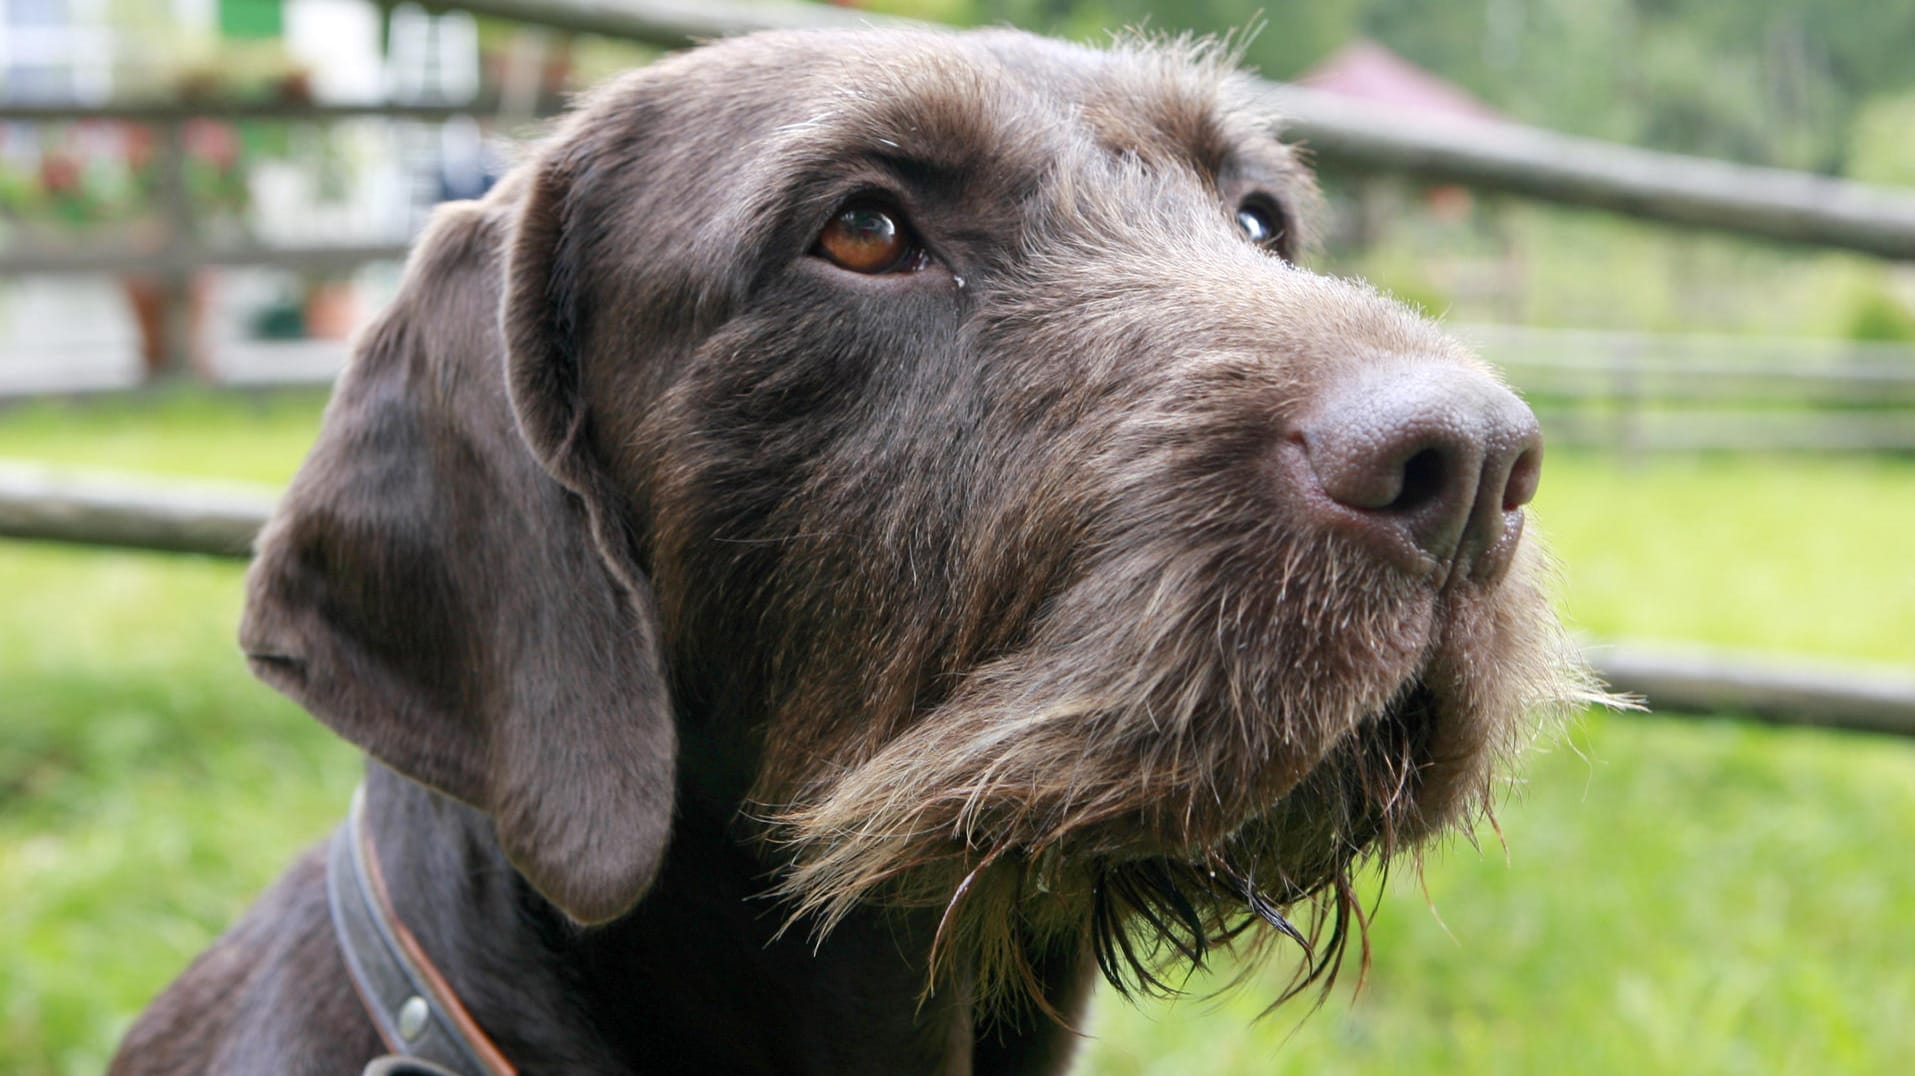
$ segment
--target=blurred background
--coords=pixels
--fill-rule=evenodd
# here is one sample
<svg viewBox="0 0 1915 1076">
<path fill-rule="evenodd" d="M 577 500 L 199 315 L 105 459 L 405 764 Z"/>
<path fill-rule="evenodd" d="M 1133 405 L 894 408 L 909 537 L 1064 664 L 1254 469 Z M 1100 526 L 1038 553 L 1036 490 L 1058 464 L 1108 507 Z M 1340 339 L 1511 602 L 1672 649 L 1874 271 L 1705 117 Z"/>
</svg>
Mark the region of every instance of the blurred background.
<svg viewBox="0 0 1915 1076">
<path fill-rule="evenodd" d="M 233 644 L 245 537 L 302 456 L 351 336 L 392 292 L 406 245 L 437 201 L 482 193 L 569 93 L 696 37 L 764 25 L 906 17 L 958 24 L 1010 23 L 1095 42 L 1119 26 L 1221 33 L 1255 26 L 1244 60 L 1267 78 L 1304 85 L 1292 109 L 1330 197 L 1317 270 L 1365 277 L 1441 319 L 1500 363 L 1543 417 L 1551 445 L 1536 517 L 1564 565 L 1560 608 L 1617 683 L 1649 694 L 1654 715 L 1593 713 L 1548 732 L 1489 826 L 1380 884 L 1373 967 L 1354 997 L 1355 967 L 1313 1017 L 1306 1002 L 1260 1017 L 1289 971 L 1274 965 L 1218 997 L 1230 968 L 1177 1002 L 1099 1000 L 1084 1065 L 1092 1073 L 1304 1072 L 1903 1073 L 1915 1062 L 1915 335 L 1915 4 L 1690 0 L 890 0 L 820 7 L 623 0 L 0 0 L 0 1073 L 98 1072 L 132 1016 L 342 812 L 360 766 L 354 752 L 248 676 Z"/>
</svg>

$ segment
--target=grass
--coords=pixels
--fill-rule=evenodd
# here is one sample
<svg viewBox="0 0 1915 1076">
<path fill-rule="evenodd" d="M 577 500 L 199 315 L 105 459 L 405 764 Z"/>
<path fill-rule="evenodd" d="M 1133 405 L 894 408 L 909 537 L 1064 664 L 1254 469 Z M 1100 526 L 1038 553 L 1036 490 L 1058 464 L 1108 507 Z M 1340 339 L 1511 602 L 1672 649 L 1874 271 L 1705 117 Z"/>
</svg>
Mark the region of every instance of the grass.
<svg viewBox="0 0 1915 1076">
<path fill-rule="evenodd" d="M 145 471 L 155 474 L 255 481 L 279 485 L 290 479 L 315 435 L 325 394 L 311 390 L 216 395 L 188 385 L 135 395 L 108 396 L 95 400 L 45 401 L 0 412 L 0 455 L 66 466 Z"/>
<path fill-rule="evenodd" d="M 1274 989 L 1234 991 L 1214 1006 L 1182 1002 L 1130 1012 L 1107 1006 L 1090 1069 L 1108 1074 L 1223 1072 L 1696 1073 L 1889 1073 L 1915 1053 L 1915 1030 L 1904 1017 L 1915 998 L 1915 857 L 1898 854 L 1915 836 L 1915 752 L 1909 746 L 1717 721 L 1695 724 L 1605 716 L 1584 720 L 1571 742 L 1532 763 L 1525 793 L 1499 811 L 1508 854 L 1489 833 L 1482 850 L 1453 846 L 1427 867 L 1428 906 L 1413 877 L 1394 879 L 1374 931 L 1377 963 L 1355 1003 L 1342 991 L 1308 1021 L 1285 1010 L 1258 1021 L 1259 1005 Z"/>
<path fill-rule="evenodd" d="M 289 703 L 250 680 L 231 641 L 239 610 L 241 567 L 213 560 L 0 544 L 0 858 L 0 1072 L 100 1072 L 128 1019 L 274 877 L 298 848 L 326 832 L 359 770 L 357 755 Z M 188 391 L 75 406 L 44 405 L 0 414 L 0 455 L 74 465 L 281 483 L 290 476 L 312 435 L 321 397 L 309 394 L 226 399 Z"/>
<path fill-rule="evenodd" d="M 1660 459 L 1641 471 L 1622 469 L 1600 457 L 1562 455 L 1549 459 L 1535 514 L 1567 566 L 1563 605 L 1576 628 L 1595 636 L 1697 641 L 1748 649 L 1915 664 L 1915 574 L 1906 563 L 1904 536 L 1915 535 L 1915 459 L 1697 457 Z"/>
<path fill-rule="evenodd" d="M 1376 966 L 1354 1003 L 1342 989 L 1307 1021 L 1300 1006 L 1259 1019 L 1279 971 L 1211 1000 L 1098 1006 L 1085 1067 L 1100 1074 L 1223 1072 L 1893 1072 L 1915 1053 L 1915 815 L 1915 746 L 1900 741 L 1702 720 L 1589 715 L 1531 761 L 1523 788 L 1498 810 L 1506 846 L 1488 831 L 1430 858 L 1422 892 L 1407 870 L 1391 881 L 1375 930 Z M 0 1028 L 0 1071 L 21 1074 L 98 1072 L 127 1022 L 293 855 L 338 819 L 359 767 L 353 752 L 245 673 L 230 638 L 238 614 L 240 569 L 213 561 L 0 544 Z M 1898 550 L 1915 527 L 1915 466 L 1904 460 L 1671 459 L 1628 473 L 1597 457 L 1552 457 L 1538 512 L 1567 567 L 1563 606 L 1583 631 L 1907 663 L 1915 659 L 1915 580 Z M 216 397 L 191 391 L 74 407 L 47 405 L 0 414 L 0 457 L 279 483 L 292 472 L 317 422 L 317 396 Z"/>
</svg>

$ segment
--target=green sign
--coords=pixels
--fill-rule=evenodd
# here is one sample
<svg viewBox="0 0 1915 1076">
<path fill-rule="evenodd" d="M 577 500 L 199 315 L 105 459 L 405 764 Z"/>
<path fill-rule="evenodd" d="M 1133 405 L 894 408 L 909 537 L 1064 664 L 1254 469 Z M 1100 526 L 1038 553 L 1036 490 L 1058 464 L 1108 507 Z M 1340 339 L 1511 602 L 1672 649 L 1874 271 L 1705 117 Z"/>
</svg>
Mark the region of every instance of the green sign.
<svg viewBox="0 0 1915 1076">
<path fill-rule="evenodd" d="M 269 39 L 281 36 L 283 28 L 282 0 L 218 0 L 218 29 L 222 36 L 231 39 Z"/>
</svg>

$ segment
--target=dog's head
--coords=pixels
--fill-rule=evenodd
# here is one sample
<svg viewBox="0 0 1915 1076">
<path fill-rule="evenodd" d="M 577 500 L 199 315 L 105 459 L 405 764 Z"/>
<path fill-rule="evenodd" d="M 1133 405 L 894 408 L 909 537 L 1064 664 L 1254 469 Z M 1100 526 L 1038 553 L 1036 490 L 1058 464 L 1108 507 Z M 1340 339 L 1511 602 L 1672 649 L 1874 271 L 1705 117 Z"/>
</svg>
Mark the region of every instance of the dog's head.
<svg viewBox="0 0 1915 1076">
<path fill-rule="evenodd" d="M 944 907 L 939 955 L 1001 984 L 1033 946 L 1091 943 L 1112 980 L 1150 979 L 1158 955 L 1189 957 L 1296 902 L 1315 898 L 1334 935 L 1313 966 L 1330 967 L 1349 919 L 1351 864 L 1407 848 L 1487 802 L 1493 764 L 1526 738 L 1533 712 L 1590 696 L 1539 590 L 1542 556 L 1520 525 L 1540 449 L 1528 411 L 1426 320 L 1363 287 L 1296 268 L 1313 191 L 1254 90 L 1212 51 L 1138 44 L 1099 53 L 1015 34 L 864 33 L 746 37 L 674 57 L 599 90 L 487 201 L 444 209 L 338 391 L 319 443 L 260 548 L 243 640 L 257 670 L 385 763 L 493 814 L 503 847 L 534 886 L 580 921 L 605 921 L 640 900 L 666 851 L 676 794 L 737 806 L 793 910 L 821 931 L 858 903 Z"/>
</svg>

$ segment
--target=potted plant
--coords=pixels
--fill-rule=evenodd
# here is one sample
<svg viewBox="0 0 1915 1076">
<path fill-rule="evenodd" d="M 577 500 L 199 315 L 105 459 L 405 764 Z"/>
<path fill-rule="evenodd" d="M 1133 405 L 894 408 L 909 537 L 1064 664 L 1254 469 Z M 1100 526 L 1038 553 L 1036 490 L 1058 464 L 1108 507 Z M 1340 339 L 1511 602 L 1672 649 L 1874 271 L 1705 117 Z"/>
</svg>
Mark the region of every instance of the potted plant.
<svg viewBox="0 0 1915 1076">
<path fill-rule="evenodd" d="M 239 136 L 231 124 L 208 119 L 186 121 L 180 134 L 181 160 L 174 166 L 160 150 L 159 134 L 150 127 L 129 128 L 125 160 L 138 192 L 138 213 L 129 220 L 127 231 L 141 245 L 156 246 L 165 243 L 174 224 L 166 216 L 170 167 L 178 167 L 186 198 L 193 211 L 193 225 L 203 233 L 236 235 L 244 233 L 244 215 L 250 200 Z M 148 377 L 163 373 L 168 357 L 165 316 L 169 303 L 175 300 L 175 288 L 164 275 L 126 274 L 121 281 L 140 330 L 143 362 Z M 178 296 L 186 303 L 189 366 L 204 377 L 209 371 L 204 346 L 204 328 L 212 296 L 212 274 L 202 268 L 192 273 Z"/>
</svg>

